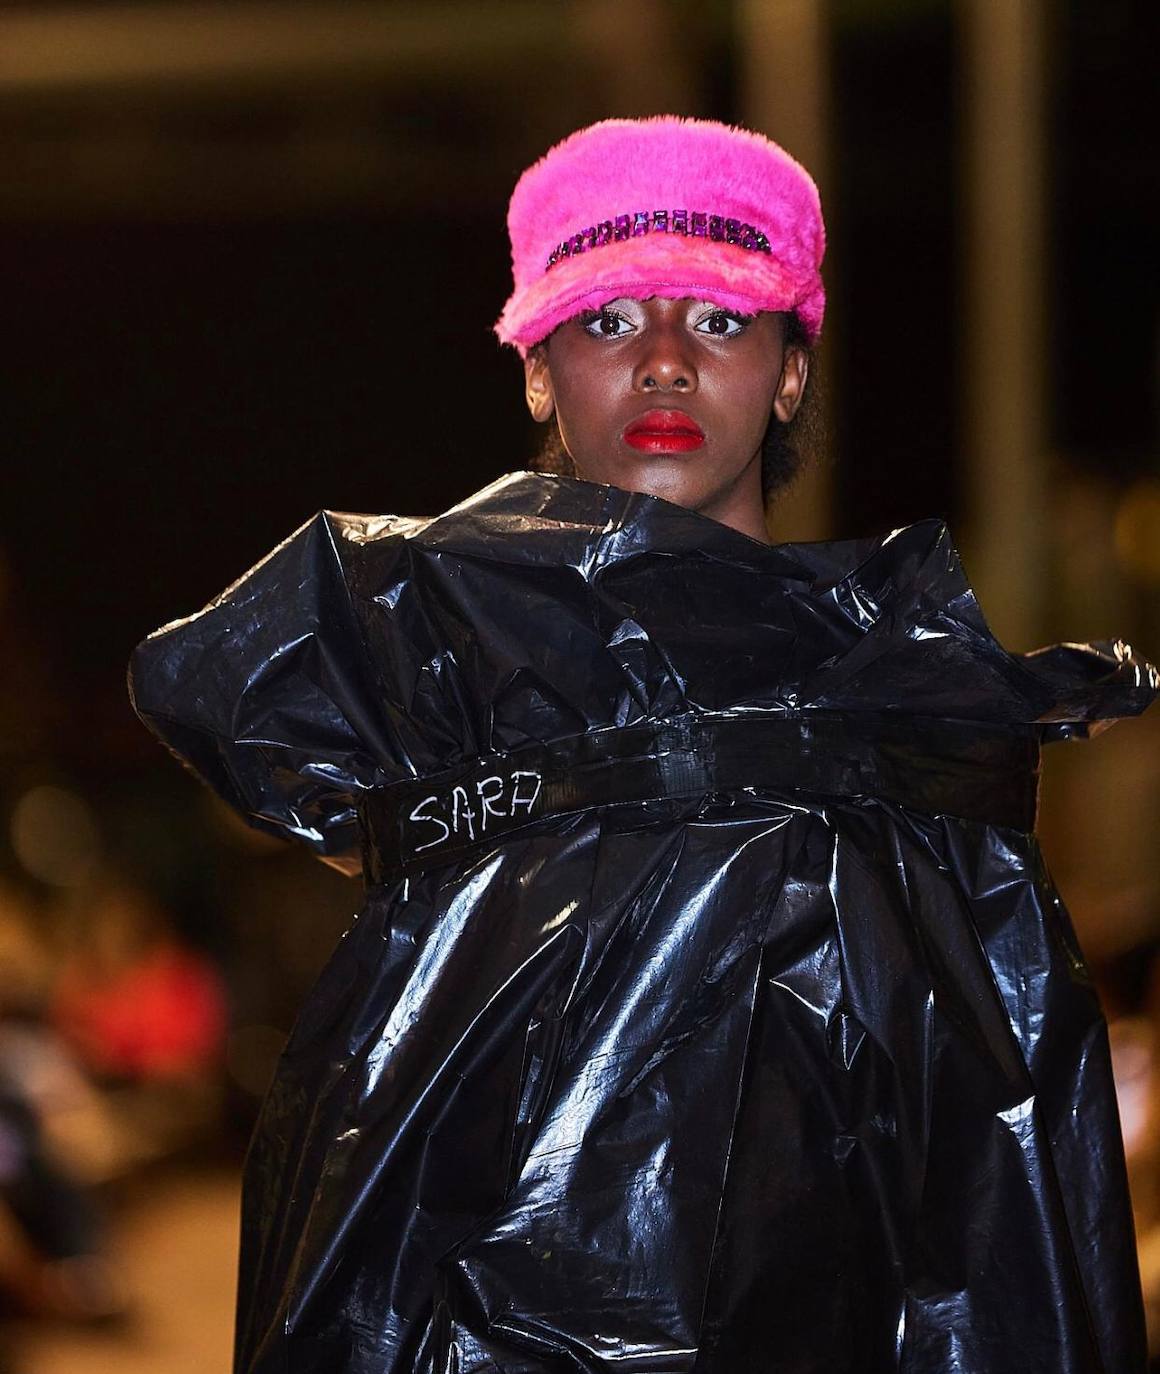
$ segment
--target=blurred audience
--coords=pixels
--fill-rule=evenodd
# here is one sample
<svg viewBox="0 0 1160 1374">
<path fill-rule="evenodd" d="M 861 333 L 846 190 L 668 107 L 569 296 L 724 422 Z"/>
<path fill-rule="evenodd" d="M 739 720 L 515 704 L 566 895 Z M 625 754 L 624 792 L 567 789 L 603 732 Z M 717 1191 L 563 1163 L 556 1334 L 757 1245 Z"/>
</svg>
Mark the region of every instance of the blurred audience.
<svg viewBox="0 0 1160 1374">
<path fill-rule="evenodd" d="M 0 884 L 0 1290 L 9 1308 L 29 1316 L 102 1322 L 123 1315 L 126 1300 L 115 1259 L 111 1256 L 103 1216 L 93 1185 L 108 1173 L 114 1155 L 112 1127 L 102 1102 L 68 1048 L 43 1015 L 52 981 L 51 955 L 32 899 L 11 884 Z"/>
<path fill-rule="evenodd" d="M 109 1081 L 197 1080 L 213 1073 L 220 1059 L 225 1034 L 226 1006 L 222 980 L 211 962 L 179 941 L 161 908 L 145 892 L 122 880 L 109 880 L 85 897 L 80 917 L 72 921 L 52 1002 L 53 1023 L 92 1073 Z"/>
</svg>

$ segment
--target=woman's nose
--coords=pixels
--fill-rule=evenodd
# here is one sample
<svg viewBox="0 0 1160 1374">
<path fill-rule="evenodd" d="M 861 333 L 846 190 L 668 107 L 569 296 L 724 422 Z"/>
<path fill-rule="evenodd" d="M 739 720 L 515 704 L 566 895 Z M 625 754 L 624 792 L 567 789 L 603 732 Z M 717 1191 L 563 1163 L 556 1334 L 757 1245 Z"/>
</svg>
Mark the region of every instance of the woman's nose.
<svg viewBox="0 0 1160 1374">
<path fill-rule="evenodd" d="M 665 324 L 648 327 L 642 336 L 640 353 L 634 368 L 633 380 L 634 388 L 639 391 L 673 391 L 688 393 L 697 390 L 697 373 L 686 332 L 682 326 L 673 327 Z"/>
</svg>

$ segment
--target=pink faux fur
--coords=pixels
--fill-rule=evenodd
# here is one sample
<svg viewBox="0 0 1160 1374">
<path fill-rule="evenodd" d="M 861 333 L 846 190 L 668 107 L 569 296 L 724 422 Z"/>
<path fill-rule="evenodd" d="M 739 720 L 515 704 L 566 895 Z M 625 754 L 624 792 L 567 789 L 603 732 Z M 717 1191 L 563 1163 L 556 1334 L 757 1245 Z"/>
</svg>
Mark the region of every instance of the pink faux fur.
<svg viewBox="0 0 1160 1374">
<path fill-rule="evenodd" d="M 622 296 L 696 297 L 747 313 L 763 310 L 794 310 L 812 343 L 821 331 L 825 297 L 819 270 L 826 241 L 817 190 L 808 173 L 778 145 L 758 134 L 714 122 L 661 116 L 642 120 L 605 120 L 570 135 L 524 172 L 511 197 L 508 216 L 515 287 L 495 328 L 499 338 L 524 353 L 566 319 Z M 773 252 L 766 254 L 712 239 L 657 232 L 595 247 L 546 269 L 546 261 L 557 244 L 592 225 L 634 212 L 679 209 L 716 214 L 752 225 L 767 236 Z"/>
</svg>

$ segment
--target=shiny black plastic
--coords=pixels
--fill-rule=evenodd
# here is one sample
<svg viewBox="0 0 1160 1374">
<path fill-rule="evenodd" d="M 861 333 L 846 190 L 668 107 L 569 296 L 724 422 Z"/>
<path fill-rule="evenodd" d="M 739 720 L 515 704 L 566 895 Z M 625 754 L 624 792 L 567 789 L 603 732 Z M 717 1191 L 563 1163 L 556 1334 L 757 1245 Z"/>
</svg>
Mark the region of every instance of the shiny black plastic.
<svg viewBox="0 0 1160 1374">
<path fill-rule="evenodd" d="M 1141 1371 L 1144 1361 L 1138 1279 L 1104 1024 L 1070 925 L 1029 829 L 988 821 L 985 797 L 956 814 L 946 770 L 972 736 L 1009 739 L 1032 771 L 1037 745 L 1143 709 L 1157 692 L 1157 674 L 1120 643 L 1011 656 L 989 634 L 942 525 L 918 524 L 882 540 L 770 547 L 668 502 L 566 478 L 516 472 L 435 520 L 320 514 L 201 614 L 163 629 L 138 648 L 131 673 L 137 708 L 159 736 L 256 826 L 300 839 L 349 872 L 361 865 L 359 818 L 420 780 L 543 747 L 603 753 L 623 728 L 742 717 L 840 721 L 847 736 L 889 722 L 894 792 L 859 763 L 865 783 L 829 793 L 802 787 L 758 751 L 746 786 L 670 787 L 587 803 L 580 792 L 505 831 L 404 870 L 367 834 L 374 865 L 364 907 L 303 1009 L 267 1100 L 247 1165 L 236 1367 L 240 1374 L 570 1371 L 739 1374 Z"/>
</svg>

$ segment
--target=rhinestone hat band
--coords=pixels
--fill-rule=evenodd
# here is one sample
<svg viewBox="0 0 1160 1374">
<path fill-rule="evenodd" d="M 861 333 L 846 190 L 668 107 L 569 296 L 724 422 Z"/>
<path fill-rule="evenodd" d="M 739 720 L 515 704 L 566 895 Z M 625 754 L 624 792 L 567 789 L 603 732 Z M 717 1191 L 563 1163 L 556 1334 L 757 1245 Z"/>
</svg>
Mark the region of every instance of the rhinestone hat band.
<svg viewBox="0 0 1160 1374">
<path fill-rule="evenodd" d="M 718 215 L 680 210 L 663 210 L 643 211 L 620 215 L 574 234 L 557 245 L 547 259 L 545 272 L 561 261 L 607 244 L 653 233 L 671 233 L 694 237 L 705 237 L 713 241 L 730 243 L 749 251 L 771 254 L 771 247 L 768 238 L 752 225 Z"/>
</svg>

